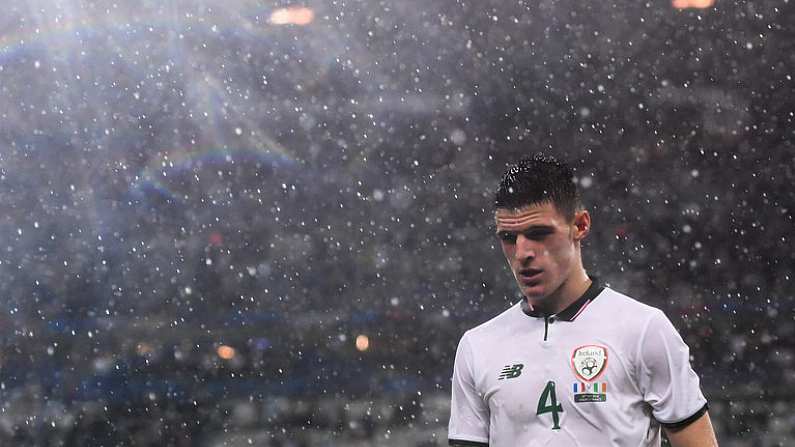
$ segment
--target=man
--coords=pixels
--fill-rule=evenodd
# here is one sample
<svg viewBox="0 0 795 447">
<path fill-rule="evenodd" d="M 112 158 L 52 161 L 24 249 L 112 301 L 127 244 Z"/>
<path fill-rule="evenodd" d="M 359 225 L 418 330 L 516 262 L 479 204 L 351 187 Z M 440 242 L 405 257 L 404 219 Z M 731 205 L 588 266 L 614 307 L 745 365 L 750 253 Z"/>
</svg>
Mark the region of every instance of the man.
<svg viewBox="0 0 795 447">
<path fill-rule="evenodd" d="M 599 284 L 598 280 L 585 274 L 581 256 L 581 244 L 590 232 L 591 217 L 581 205 L 571 168 L 553 159 L 537 156 L 509 167 L 496 192 L 496 230 L 505 256 L 523 296 L 521 301 L 490 321 L 464 333 L 457 350 L 452 381 L 452 398 L 449 438 L 450 445 L 505 447 L 555 446 L 661 446 L 661 425 L 673 447 L 718 446 L 698 380 L 689 363 L 689 349 L 662 312 Z"/>
</svg>

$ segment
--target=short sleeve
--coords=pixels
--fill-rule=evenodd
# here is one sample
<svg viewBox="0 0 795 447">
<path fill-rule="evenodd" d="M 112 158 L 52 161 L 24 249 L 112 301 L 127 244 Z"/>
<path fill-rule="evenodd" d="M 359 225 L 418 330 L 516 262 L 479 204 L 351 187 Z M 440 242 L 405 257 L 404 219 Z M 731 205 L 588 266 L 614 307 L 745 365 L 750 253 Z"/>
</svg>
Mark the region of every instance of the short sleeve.
<svg viewBox="0 0 795 447">
<path fill-rule="evenodd" d="M 474 382 L 472 350 L 466 333 L 460 341 L 456 353 L 452 379 L 451 414 L 449 424 L 448 437 L 450 441 L 461 441 L 468 445 L 487 444 L 489 439 L 489 410 L 481 394 L 477 390 Z"/>
<path fill-rule="evenodd" d="M 665 426 L 685 425 L 699 417 L 706 409 L 706 400 L 700 388 L 699 378 L 691 367 L 689 349 L 670 321 L 661 311 L 657 311 L 649 320 L 641 338 L 638 356 L 640 360 L 639 377 L 639 387 L 645 400 L 651 407 L 655 419 Z"/>
</svg>

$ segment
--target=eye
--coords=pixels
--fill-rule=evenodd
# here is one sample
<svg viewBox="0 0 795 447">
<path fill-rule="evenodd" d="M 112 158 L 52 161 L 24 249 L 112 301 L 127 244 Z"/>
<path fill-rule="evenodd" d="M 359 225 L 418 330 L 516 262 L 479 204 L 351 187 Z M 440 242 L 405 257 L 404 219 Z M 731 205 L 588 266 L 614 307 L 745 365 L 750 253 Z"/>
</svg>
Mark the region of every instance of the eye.
<svg viewBox="0 0 795 447">
<path fill-rule="evenodd" d="M 498 237 L 504 242 L 509 243 L 515 243 L 516 241 L 517 235 L 513 233 L 502 231 L 498 233 Z"/>
<path fill-rule="evenodd" d="M 525 237 L 531 240 L 541 240 L 552 233 L 552 231 L 546 230 L 536 230 L 525 233 L 523 233 Z"/>
</svg>

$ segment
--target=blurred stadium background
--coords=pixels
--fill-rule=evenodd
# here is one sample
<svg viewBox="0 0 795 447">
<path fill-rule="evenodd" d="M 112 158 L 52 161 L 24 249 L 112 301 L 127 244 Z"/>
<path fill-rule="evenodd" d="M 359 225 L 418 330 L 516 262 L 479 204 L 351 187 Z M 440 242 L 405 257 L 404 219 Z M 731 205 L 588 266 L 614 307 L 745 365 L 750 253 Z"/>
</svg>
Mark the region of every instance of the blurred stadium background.
<svg viewBox="0 0 795 447">
<path fill-rule="evenodd" d="M 495 315 L 518 297 L 493 236 L 489 198 L 505 163 L 540 150 L 572 161 L 596 225 L 586 249 L 587 268 L 612 286 L 666 310 L 691 347 L 722 446 L 786 446 L 795 443 L 793 231 L 795 14 L 792 1 L 655 0 L 647 1 L 306 1 L 202 0 L 126 1 L 29 0 L 4 4 L 0 24 L 0 446 L 446 446 L 449 382 L 456 342 L 464 330 Z"/>
</svg>

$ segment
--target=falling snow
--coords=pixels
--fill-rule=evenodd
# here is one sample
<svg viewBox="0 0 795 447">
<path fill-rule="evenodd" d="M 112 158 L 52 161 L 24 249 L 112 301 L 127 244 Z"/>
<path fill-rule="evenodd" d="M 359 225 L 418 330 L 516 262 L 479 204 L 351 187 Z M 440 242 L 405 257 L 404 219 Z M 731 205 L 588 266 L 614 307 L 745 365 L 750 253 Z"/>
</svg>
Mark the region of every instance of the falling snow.
<svg viewBox="0 0 795 447">
<path fill-rule="evenodd" d="M 665 310 L 689 344 L 722 446 L 793 446 L 795 298 L 792 240 L 795 174 L 794 21 L 792 2 L 596 2 L 334 1 L 293 4 L 230 0 L 222 2 L 94 2 L 32 0 L 5 4 L 0 23 L 0 235 L 0 328 L 0 445 L 446 446 L 451 370 L 459 335 L 515 302 L 517 291 L 492 232 L 491 195 L 506 163 L 540 150 L 570 160 L 595 224 L 584 249 L 586 268 L 612 286 Z"/>
</svg>

